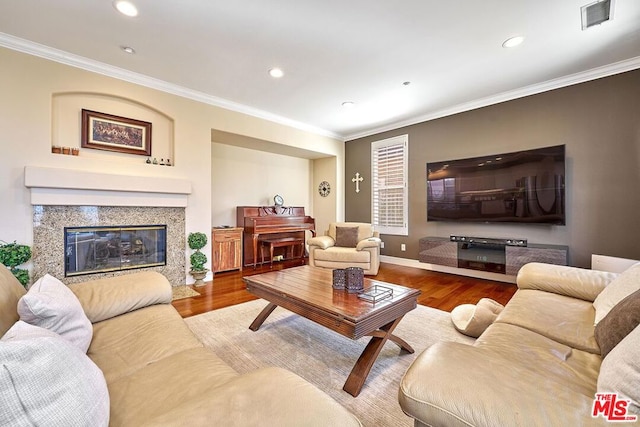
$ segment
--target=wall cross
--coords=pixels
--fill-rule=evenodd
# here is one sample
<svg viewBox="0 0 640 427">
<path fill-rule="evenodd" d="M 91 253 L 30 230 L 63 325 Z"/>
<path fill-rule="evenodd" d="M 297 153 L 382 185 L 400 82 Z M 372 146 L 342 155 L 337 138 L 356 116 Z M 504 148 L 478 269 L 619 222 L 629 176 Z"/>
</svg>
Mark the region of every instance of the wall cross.
<svg viewBox="0 0 640 427">
<path fill-rule="evenodd" d="M 359 173 L 356 173 L 354 178 L 352 178 L 352 182 L 356 183 L 355 184 L 355 189 L 356 193 L 358 193 L 360 192 L 359 183 L 363 181 L 363 177 L 361 177 Z"/>
</svg>

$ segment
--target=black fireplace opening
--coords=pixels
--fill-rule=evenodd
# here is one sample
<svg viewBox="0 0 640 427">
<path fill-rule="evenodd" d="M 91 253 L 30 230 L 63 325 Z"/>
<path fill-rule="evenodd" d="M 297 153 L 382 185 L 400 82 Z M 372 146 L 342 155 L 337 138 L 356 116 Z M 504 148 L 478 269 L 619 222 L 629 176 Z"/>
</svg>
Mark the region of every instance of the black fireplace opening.
<svg viewBox="0 0 640 427">
<path fill-rule="evenodd" d="M 137 225 L 133 226 L 105 226 L 83 227 L 64 227 L 65 261 L 65 277 L 108 272 L 166 265 L 166 247 L 167 225 Z"/>
</svg>

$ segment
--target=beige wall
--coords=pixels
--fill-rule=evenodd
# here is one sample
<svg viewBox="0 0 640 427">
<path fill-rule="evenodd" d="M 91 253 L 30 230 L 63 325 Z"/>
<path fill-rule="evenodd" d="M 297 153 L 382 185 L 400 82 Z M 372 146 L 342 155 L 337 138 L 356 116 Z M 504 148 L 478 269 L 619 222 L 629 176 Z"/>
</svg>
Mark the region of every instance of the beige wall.
<svg viewBox="0 0 640 427">
<path fill-rule="evenodd" d="M 340 170 L 342 176 L 343 167 L 338 167 L 335 157 L 317 159 L 314 162 L 314 176 L 312 186 L 314 213 L 316 220 L 316 231 L 318 236 L 324 235 L 325 231 L 328 230 L 329 223 L 344 219 L 342 216 L 337 217 L 330 214 L 337 210 L 338 201 L 342 196 L 341 192 L 336 190 L 340 188 L 338 184 L 338 170 Z M 327 181 L 330 185 L 331 189 L 329 195 L 325 197 L 321 196 L 318 191 L 319 185 L 322 181 Z"/>
<path fill-rule="evenodd" d="M 285 206 L 302 206 L 309 216 L 313 211 L 311 203 L 312 160 L 260 151 L 218 143 L 212 143 L 212 186 L 213 202 L 211 215 L 213 225 L 236 225 L 236 206 L 265 206 L 274 204 L 273 197 L 278 193 L 284 198 Z"/>
<path fill-rule="evenodd" d="M 300 147 L 336 157 L 341 165 L 344 160 L 344 144 L 340 141 L 188 99 L 10 50 L 0 48 L 0 140 L 0 192 L 3 201 L 0 205 L 0 240 L 32 244 L 32 215 L 28 189 L 24 185 L 24 167 L 28 165 L 130 175 L 157 176 L 187 179 L 193 184 L 186 211 L 186 231 L 208 231 L 212 224 L 212 200 L 212 129 L 246 135 L 279 144 L 283 147 Z M 173 167 L 155 168 L 145 164 L 142 157 L 102 155 L 95 152 L 77 157 L 52 154 L 50 149 L 53 141 L 69 138 L 68 146 L 79 144 L 72 130 L 53 129 L 54 94 L 74 92 L 104 94 L 152 107 L 173 122 Z M 343 203 L 337 203 L 335 217 L 342 216 Z M 308 192 L 301 199 L 311 199 L 307 177 Z M 296 197 L 284 195 L 288 201 L 294 201 Z M 120 111 L 107 111 L 120 116 Z M 338 198 L 342 199 L 340 186 Z"/>
<path fill-rule="evenodd" d="M 413 259 L 418 259 L 418 239 L 425 236 L 447 237 L 452 234 L 492 237 L 508 237 L 525 238 L 534 243 L 569 245 L 570 264 L 588 267 L 592 253 L 636 259 L 640 259 L 640 214 L 640 70 L 630 72 L 487 107 L 351 141 L 346 143 L 345 169 L 347 178 L 358 172 L 364 176 L 363 191 L 355 197 L 349 180 L 345 189 L 346 198 L 345 215 L 347 220 L 370 221 L 370 142 L 406 133 L 409 137 L 409 237 L 383 236 L 385 243 L 384 255 Z M 566 143 L 566 200 L 567 226 L 466 224 L 426 221 L 426 162 L 479 156 Z M 407 244 L 407 252 L 400 252 L 400 243 Z"/>
</svg>

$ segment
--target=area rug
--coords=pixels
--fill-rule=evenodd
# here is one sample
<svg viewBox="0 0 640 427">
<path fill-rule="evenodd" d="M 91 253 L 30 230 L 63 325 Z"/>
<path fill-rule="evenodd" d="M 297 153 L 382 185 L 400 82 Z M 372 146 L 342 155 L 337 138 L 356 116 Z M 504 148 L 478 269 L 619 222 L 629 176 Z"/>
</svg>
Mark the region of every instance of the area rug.
<svg viewBox="0 0 640 427">
<path fill-rule="evenodd" d="M 172 299 L 173 301 L 186 298 L 194 297 L 200 295 L 198 292 L 187 286 L 172 286 Z"/>
<path fill-rule="evenodd" d="M 354 398 L 341 389 L 354 365 L 370 338 L 366 337 L 356 341 L 351 340 L 279 307 L 268 318 L 258 331 L 253 332 L 247 328 L 267 303 L 264 299 L 245 303 L 217 310 L 185 319 L 186 323 L 202 342 L 239 373 L 245 373 L 265 366 L 278 366 L 294 372 L 317 386 L 355 414 L 365 426 L 413 426 L 413 420 L 402 412 L 397 399 L 400 380 L 412 361 L 424 350 L 438 341 L 455 341 L 472 344 L 474 340 L 458 333 L 451 323 L 449 313 L 424 306 L 420 306 L 406 315 L 395 330 L 395 334 L 407 341 L 416 350 L 414 354 L 401 353 L 399 347 L 389 341 L 385 344 L 358 397 Z"/>
</svg>

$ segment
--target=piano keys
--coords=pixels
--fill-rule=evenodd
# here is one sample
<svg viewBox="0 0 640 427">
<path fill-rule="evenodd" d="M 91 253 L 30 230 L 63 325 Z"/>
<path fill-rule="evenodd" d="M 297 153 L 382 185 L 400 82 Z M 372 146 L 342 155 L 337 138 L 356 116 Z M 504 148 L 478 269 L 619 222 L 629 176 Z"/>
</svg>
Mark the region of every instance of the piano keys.
<svg viewBox="0 0 640 427">
<path fill-rule="evenodd" d="M 306 241 L 305 232 L 309 231 L 315 237 L 315 219 L 310 216 L 305 215 L 304 207 L 260 206 L 238 206 L 237 211 L 237 227 L 244 227 L 243 240 L 243 266 L 256 265 L 260 256 L 258 242 L 261 236 L 272 238 L 280 238 L 293 237 Z"/>
</svg>

